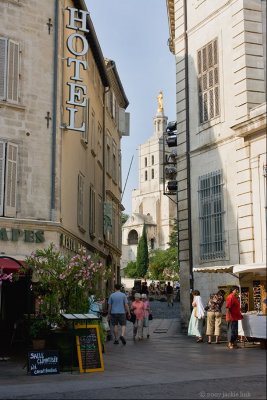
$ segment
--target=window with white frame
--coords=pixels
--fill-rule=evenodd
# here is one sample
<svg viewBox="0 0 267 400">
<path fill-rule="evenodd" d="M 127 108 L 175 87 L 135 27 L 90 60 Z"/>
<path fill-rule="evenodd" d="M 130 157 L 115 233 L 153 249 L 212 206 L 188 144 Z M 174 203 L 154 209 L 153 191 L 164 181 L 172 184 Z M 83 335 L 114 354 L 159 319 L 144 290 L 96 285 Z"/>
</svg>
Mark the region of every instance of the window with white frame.
<svg viewBox="0 0 267 400">
<path fill-rule="evenodd" d="M 199 115 L 201 124 L 206 122 L 220 115 L 219 87 L 219 72 L 218 49 L 218 43 L 217 39 L 210 42 L 199 50 L 198 50 L 197 54 L 198 74 L 198 85 L 199 107 Z"/>
<path fill-rule="evenodd" d="M 93 187 L 94 186 L 90 186 L 89 191 L 89 233 L 91 236 L 95 236 L 96 228 L 95 216 L 96 214 L 95 195 L 95 191 Z"/>
<path fill-rule="evenodd" d="M 77 206 L 77 223 L 80 230 L 85 231 L 84 226 L 84 183 L 85 179 L 84 175 L 80 172 L 78 175 L 78 187 Z"/>
<path fill-rule="evenodd" d="M 19 43 L 7 38 L 0 37 L 0 100 L 15 103 L 19 103 Z"/>
<path fill-rule="evenodd" d="M 0 139 L 0 216 L 12 217 L 16 216 L 17 179 L 18 159 L 18 145 L 14 143 L 10 142 L 5 142 Z"/>
<path fill-rule="evenodd" d="M 225 243 L 224 220 L 223 186 L 223 178 L 222 171 L 219 170 L 200 177 L 199 178 L 199 185 L 198 189 L 199 199 L 199 209 L 200 231 L 200 258 L 203 260 L 208 260 L 221 258 L 225 258 Z"/>
</svg>

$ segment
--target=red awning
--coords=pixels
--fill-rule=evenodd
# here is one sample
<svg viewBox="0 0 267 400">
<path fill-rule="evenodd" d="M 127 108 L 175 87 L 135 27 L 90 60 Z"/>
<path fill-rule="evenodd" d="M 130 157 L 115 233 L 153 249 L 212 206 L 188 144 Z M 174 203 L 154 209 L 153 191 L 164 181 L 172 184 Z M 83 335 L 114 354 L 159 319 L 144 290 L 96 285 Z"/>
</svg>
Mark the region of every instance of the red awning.
<svg viewBox="0 0 267 400">
<path fill-rule="evenodd" d="M 8 273 L 17 272 L 20 268 L 21 266 L 25 266 L 25 263 L 22 261 L 7 257 L 2 257 L 1 255 L 0 260 L 0 269 L 4 270 L 3 271 L 3 272 Z"/>
</svg>

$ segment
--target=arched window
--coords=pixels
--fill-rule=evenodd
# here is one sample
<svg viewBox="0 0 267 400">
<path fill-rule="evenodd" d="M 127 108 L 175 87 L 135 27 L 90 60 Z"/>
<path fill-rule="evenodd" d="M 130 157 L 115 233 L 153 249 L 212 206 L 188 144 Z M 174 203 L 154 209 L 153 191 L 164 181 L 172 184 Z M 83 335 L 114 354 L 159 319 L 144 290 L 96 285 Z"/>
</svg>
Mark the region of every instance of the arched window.
<svg viewBox="0 0 267 400">
<path fill-rule="evenodd" d="M 152 155 L 152 159 L 151 162 L 152 160 L 152 165 L 154 165 L 154 155 Z"/>
<path fill-rule="evenodd" d="M 136 230 L 131 230 L 128 235 L 128 245 L 138 244 L 138 234 Z"/>
<path fill-rule="evenodd" d="M 153 237 L 150 241 L 150 246 L 152 251 L 153 250 L 155 246 L 155 240 Z"/>
<path fill-rule="evenodd" d="M 146 156 L 144 160 L 145 164 L 145 167 L 147 167 L 147 158 Z"/>
<path fill-rule="evenodd" d="M 145 171 L 145 181 L 147 181 L 148 177 L 147 171 Z"/>
<path fill-rule="evenodd" d="M 151 174 L 151 178 L 154 179 L 154 169 L 152 169 Z"/>
</svg>

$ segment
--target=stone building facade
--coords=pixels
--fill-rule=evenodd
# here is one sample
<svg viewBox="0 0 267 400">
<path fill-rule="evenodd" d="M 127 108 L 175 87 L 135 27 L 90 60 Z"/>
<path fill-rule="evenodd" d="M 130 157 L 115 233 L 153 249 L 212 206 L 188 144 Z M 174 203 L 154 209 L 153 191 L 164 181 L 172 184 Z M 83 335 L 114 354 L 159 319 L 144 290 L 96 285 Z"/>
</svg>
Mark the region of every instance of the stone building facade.
<svg viewBox="0 0 267 400">
<path fill-rule="evenodd" d="M 5 0 L 0 3 L 1 23 L 0 30 L 0 264 L 2 271 L 16 269 L 16 260 L 20 262 L 38 248 L 45 248 L 52 242 L 63 252 L 75 253 L 84 246 L 89 254 L 98 254 L 100 259 L 111 271 L 111 277 L 106 287 L 111 290 L 120 277 L 121 237 L 121 137 L 127 135 L 129 114 L 125 112 L 128 102 L 114 61 L 104 58 L 91 18 L 83 0 L 48 0 L 44 2 L 37 0 Z"/>
<path fill-rule="evenodd" d="M 199 289 L 205 300 L 210 292 L 215 290 L 221 285 L 229 285 L 237 282 L 236 278 L 228 273 L 213 273 L 203 274 L 202 270 L 217 271 L 230 271 L 231 266 L 266 265 L 266 232 L 265 228 L 266 176 L 266 2 L 258 0 L 195 0 L 190 2 L 179 0 L 167 0 L 170 36 L 169 45 L 176 59 L 177 93 L 178 153 L 177 163 L 178 175 L 178 205 L 182 323 L 186 328 L 190 314 L 190 289 Z"/>
<path fill-rule="evenodd" d="M 153 135 L 144 143 L 139 146 L 139 188 L 132 191 L 132 213 L 122 228 L 122 258 L 121 265 L 122 271 L 128 262 L 136 260 L 138 242 L 142 234 L 144 223 L 146 228 L 149 251 L 155 249 L 167 249 L 170 235 L 173 228 L 174 220 L 176 216 L 176 205 L 174 201 L 164 194 L 163 169 L 163 158 L 164 154 L 163 147 L 163 134 L 166 130 L 168 117 L 164 115 L 164 108 L 159 107 L 157 113 L 153 120 Z"/>
</svg>

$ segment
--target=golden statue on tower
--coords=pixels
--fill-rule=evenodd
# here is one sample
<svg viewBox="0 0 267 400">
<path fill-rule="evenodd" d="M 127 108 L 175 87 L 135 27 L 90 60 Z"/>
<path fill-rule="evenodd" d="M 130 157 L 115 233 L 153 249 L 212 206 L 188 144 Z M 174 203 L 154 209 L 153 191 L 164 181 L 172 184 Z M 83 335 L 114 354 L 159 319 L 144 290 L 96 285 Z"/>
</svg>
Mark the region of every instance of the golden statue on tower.
<svg viewBox="0 0 267 400">
<path fill-rule="evenodd" d="M 160 91 L 158 97 L 157 95 L 158 107 L 157 111 L 158 113 L 162 113 L 164 112 L 163 101 L 163 93 L 164 92 Z"/>
</svg>

